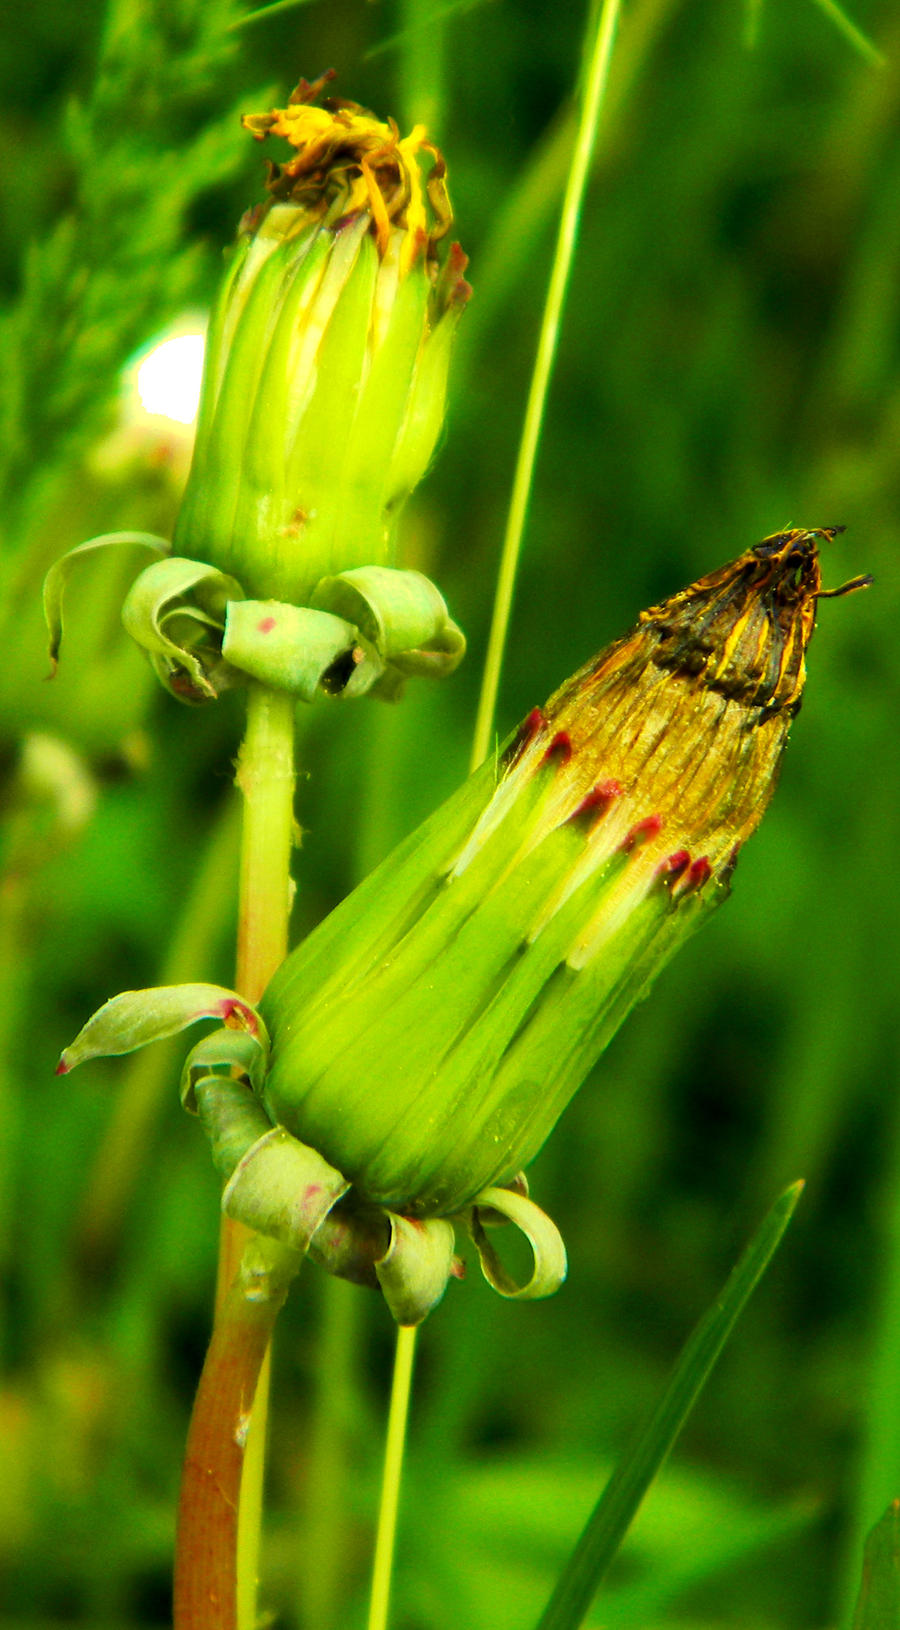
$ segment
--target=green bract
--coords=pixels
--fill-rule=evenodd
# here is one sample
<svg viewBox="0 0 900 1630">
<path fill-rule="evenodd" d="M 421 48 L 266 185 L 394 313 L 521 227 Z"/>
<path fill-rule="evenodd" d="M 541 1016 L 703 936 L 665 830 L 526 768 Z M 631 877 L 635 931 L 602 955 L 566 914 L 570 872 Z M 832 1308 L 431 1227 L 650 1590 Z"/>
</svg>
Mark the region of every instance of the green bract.
<svg viewBox="0 0 900 1630">
<path fill-rule="evenodd" d="M 101 1009 L 63 1059 L 66 1066 L 83 1057 L 136 1045 L 201 1016 L 220 1016 L 225 1026 L 195 1047 L 185 1068 L 184 1099 L 204 1119 L 225 1184 L 227 1213 L 310 1254 L 335 1273 L 380 1286 L 401 1323 L 422 1318 L 455 1271 L 452 1223 L 466 1225 L 490 1282 L 504 1295 L 539 1296 L 556 1289 L 566 1271 L 559 1232 L 527 1196 L 523 1172 L 618 1024 L 672 953 L 726 893 L 738 852 L 766 809 L 805 679 L 805 655 L 821 590 L 814 532 L 777 534 L 654 609 L 529 716 L 495 761 L 486 764 L 285 960 L 255 1011 L 214 987 L 130 994 Z M 510 1279 L 487 1231 L 506 1219 L 522 1229 L 532 1245 L 535 1271 L 524 1286 Z"/>
<path fill-rule="evenodd" d="M 112 534 L 74 549 L 48 574 L 45 601 L 54 664 L 60 646 L 62 591 L 71 566 L 86 551 L 107 543 L 140 542 L 166 557 L 138 578 L 123 608 L 127 630 L 147 653 L 160 680 L 183 702 L 202 703 L 249 679 L 311 701 L 317 694 L 396 696 L 408 675 L 444 676 L 460 661 L 466 644 L 437 589 L 420 573 L 398 570 L 395 557 L 399 511 L 431 460 L 443 420 L 449 357 L 456 324 L 469 293 L 460 245 L 438 252 L 452 222 L 442 157 L 419 126 L 408 137 L 352 104 L 309 105 L 323 86 L 300 84 L 287 108 L 244 119 L 255 137 L 283 136 L 293 153 L 283 165 L 270 165 L 269 199 L 246 215 L 210 323 L 194 456 L 172 543 L 140 534 Z"/>
</svg>

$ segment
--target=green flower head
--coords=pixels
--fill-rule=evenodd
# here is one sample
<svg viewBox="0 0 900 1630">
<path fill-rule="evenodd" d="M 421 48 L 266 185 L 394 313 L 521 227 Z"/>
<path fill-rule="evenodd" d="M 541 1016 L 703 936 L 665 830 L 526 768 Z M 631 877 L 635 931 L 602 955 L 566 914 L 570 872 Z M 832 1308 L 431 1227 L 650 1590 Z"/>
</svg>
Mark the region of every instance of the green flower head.
<svg viewBox="0 0 900 1630">
<path fill-rule="evenodd" d="M 236 575 L 250 596 L 304 604 L 321 578 L 356 567 L 393 564 L 397 518 L 404 501 L 428 467 L 441 426 L 452 337 L 469 289 L 463 275 L 467 260 L 457 244 L 439 254 L 452 223 L 443 159 L 419 125 L 407 137 L 351 102 L 311 103 L 324 84 L 301 82 L 286 107 L 242 121 L 257 139 L 282 138 L 293 150 L 283 164 L 270 164 L 267 201 L 247 214 L 211 324 L 194 460 L 174 539 L 178 552 Z"/>
<path fill-rule="evenodd" d="M 563 685 L 458 792 L 415 832 L 285 960 L 251 1019 L 241 1011 L 239 1046 L 227 1028 L 201 1043 L 188 1061 L 185 1095 L 206 1122 L 226 1183 L 225 1209 L 258 1229 L 303 1244 L 332 1271 L 380 1285 L 402 1323 L 422 1318 L 454 1270 L 453 1224 L 469 1228 L 489 1280 L 505 1295 L 535 1296 L 556 1288 L 565 1272 L 565 1253 L 554 1225 L 528 1198 L 523 1173 L 613 1033 L 672 954 L 727 894 L 738 853 L 766 810 L 805 681 L 805 658 L 821 589 L 816 541 L 836 529 L 778 533 L 655 608 Z M 512 1283 L 487 1230 L 503 1216 L 517 1223 L 532 1242 L 536 1266 L 528 1284 Z M 121 1013 L 113 1002 L 88 1026 L 64 1064 L 100 1050 Z M 244 1084 L 222 1074 L 226 1063 L 243 1071 Z"/>
</svg>

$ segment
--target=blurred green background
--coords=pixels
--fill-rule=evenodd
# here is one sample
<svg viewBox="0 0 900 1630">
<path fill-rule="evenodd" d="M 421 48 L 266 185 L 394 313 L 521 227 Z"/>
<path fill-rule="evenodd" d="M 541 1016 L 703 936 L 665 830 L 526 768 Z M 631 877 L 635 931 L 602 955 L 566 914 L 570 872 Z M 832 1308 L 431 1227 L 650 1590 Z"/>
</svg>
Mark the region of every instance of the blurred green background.
<svg viewBox="0 0 900 1630">
<path fill-rule="evenodd" d="M 422 1334 L 394 1610 L 395 1630 L 527 1630 L 611 1465 L 762 1211 L 791 1178 L 809 1180 L 799 1214 L 592 1613 L 595 1626 L 816 1627 L 849 1622 L 862 1534 L 900 1491 L 900 1127 L 896 1103 L 900 318 L 900 19 L 892 0 L 855 0 L 854 15 L 882 62 L 819 0 L 627 0 L 615 55 L 539 461 L 497 725 L 502 733 L 648 605 L 782 526 L 849 525 L 823 560 L 826 584 L 872 571 L 875 589 L 821 609 L 808 689 L 772 811 L 740 862 L 731 903 L 670 968 L 602 1060 L 531 1171 L 533 1194 L 559 1222 L 571 1253 L 569 1283 L 547 1304 L 503 1305 L 474 1274 L 451 1289 Z M 402 705 L 323 703 L 300 718 L 298 936 L 464 775 L 511 474 L 566 171 L 585 13 L 547 0 L 314 0 L 252 19 L 229 0 L 38 0 L 5 18 L 0 107 L 0 413 L 0 1254 L 0 1564 L 9 1626 L 164 1625 L 180 1453 L 210 1321 L 218 1189 L 202 1135 L 177 1107 L 178 1046 L 53 1079 L 59 1048 L 113 990 L 191 977 L 230 981 L 236 841 L 231 772 L 242 724 L 239 700 L 192 712 L 162 693 L 117 623 L 132 565 L 102 562 L 74 581 L 60 677 L 47 686 L 39 585 L 48 562 L 83 538 L 114 527 L 171 531 L 185 456 L 176 429 L 144 423 L 124 406 L 123 368 L 171 320 L 206 308 L 239 213 L 261 194 L 261 158 L 236 118 L 332 65 L 342 94 L 430 129 L 448 156 L 457 223 L 476 293 L 461 328 L 444 449 L 405 519 L 408 560 L 432 572 L 471 639 L 466 666 L 444 687 L 411 689 Z M 290 1630 L 362 1625 L 393 1332 L 379 1299 L 308 1272 L 293 1291 L 278 1334 L 264 1602 Z"/>
</svg>

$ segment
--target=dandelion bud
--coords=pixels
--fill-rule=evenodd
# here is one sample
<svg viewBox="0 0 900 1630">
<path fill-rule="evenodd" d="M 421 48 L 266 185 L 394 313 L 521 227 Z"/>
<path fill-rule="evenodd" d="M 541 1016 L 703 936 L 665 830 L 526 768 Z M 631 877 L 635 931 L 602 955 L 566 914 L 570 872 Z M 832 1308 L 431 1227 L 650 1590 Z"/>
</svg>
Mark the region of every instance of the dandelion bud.
<svg viewBox="0 0 900 1630">
<path fill-rule="evenodd" d="M 321 695 L 398 697 L 408 676 L 442 677 L 454 671 L 466 642 L 434 584 L 395 563 L 396 526 L 402 505 L 430 463 L 443 420 L 449 357 L 456 324 L 470 292 L 460 245 L 438 250 L 452 223 L 443 158 L 419 125 L 406 137 L 351 102 L 310 105 L 326 81 L 301 82 L 286 108 L 243 119 L 255 138 L 282 137 L 294 151 L 284 164 L 269 164 L 269 200 L 247 214 L 210 324 L 194 456 L 172 543 L 142 533 L 113 533 L 80 544 L 52 567 L 44 587 L 53 669 L 61 645 L 63 588 L 84 553 L 109 545 L 139 544 L 164 557 L 137 579 L 124 608 L 125 625 L 171 693 L 186 703 L 204 703 L 248 679 L 310 701 Z"/>
<path fill-rule="evenodd" d="M 758 823 L 772 794 L 791 718 L 799 708 L 820 580 L 815 539 L 829 531 L 779 533 L 642 616 L 636 628 L 589 663 L 528 718 L 494 763 L 483 768 L 292 954 L 276 975 L 261 1005 L 273 1043 L 263 1094 L 270 1115 L 337 1165 L 368 1200 L 422 1217 L 459 1212 L 489 1186 L 509 1185 L 539 1149 L 562 1110 L 629 1009 L 672 953 L 725 895 L 739 849 Z"/>
<path fill-rule="evenodd" d="M 175 534 L 175 553 L 211 563 L 238 578 L 249 598 L 305 605 L 320 579 L 356 567 L 393 565 L 395 525 L 402 503 L 427 469 L 441 427 L 451 338 L 469 291 L 463 277 L 466 259 L 457 244 L 439 261 L 438 245 L 452 225 L 443 158 L 419 125 L 407 137 L 352 103 L 310 104 L 325 82 L 302 82 L 285 108 L 243 119 L 255 138 L 282 137 L 294 150 L 284 163 L 270 165 L 268 202 L 247 214 L 211 325 L 193 465 Z"/>
<path fill-rule="evenodd" d="M 494 761 L 487 763 L 286 959 L 254 1013 L 214 986 L 119 997 L 91 1021 L 64 1057 L 65 1068 L 100 1051 L 121 1051 L 123 1034 L 171 1033 L 172 1024 L 216 1012 L 226 1026 L 195 1049 L 186 1067 L 185 1101 L 200 1108 L 228 1183 L 225 1206 L 258 1229 L 294 1239 L 333 1272 L 379 1286 L 401 1323 L 422 1319 L 458 1267 L 446 1219 L 465 1222 L 489 1280 L 504 1296 L 529 1297 L 551 1293 L 565 1275 L 565 1249 L 554 1225 L 527 1196 L 522 1173 L 619 1024 L 670 956 L 726 894 L 739 849 L 758 824 L 773 791 L 791 720 L 799 708 L 820 586 L 816 540 L 839 529 L 779 533 L 640 617 L 635 629 L 594 658 L 525 721 Z M 531 1242 L 535 1271 L 524 1285 L 511 1280 L 489 1236 L 503 1218 L 518 1226 Z"/>
</svg>

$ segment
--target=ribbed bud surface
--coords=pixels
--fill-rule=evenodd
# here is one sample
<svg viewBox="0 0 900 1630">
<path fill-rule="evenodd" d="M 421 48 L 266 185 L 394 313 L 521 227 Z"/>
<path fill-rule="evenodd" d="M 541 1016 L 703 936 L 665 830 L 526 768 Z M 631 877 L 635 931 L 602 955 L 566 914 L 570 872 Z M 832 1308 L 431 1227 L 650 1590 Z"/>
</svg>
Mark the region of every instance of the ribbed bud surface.
<svg viewBox="0 0 900 1630">
<path fill-rule="evenodd" d="M 407 137 L 351 103 L 309 106 L 322 87 L 301 82 L 288 107 L 243 120 L 258 140 L 271 135 L 290 141 L 294 154 L 282 165 L 270 165 L 269 200 L 246 217 L 210 326 L 194 460 L 175 534 L 175 552 L 235 574 L 249 597 L 303 604 L 320 578 L 352 567 L 392 564 L 395 526 L 401 506 L 428 466 L 442 424 L 451 339 L 469 290 L 463 276 L 467 259 L 457 244 L 439 261 L 438 244 L 452 224 L 443 159 L 419 126 Z"/>
<path fill-rule="evenodd" d="M 361 1196 L 413 1215 L 454 1214 L 490 1185 L 508 1184 L 535 1153 L 617 1026 L 668 957 L 725 894 L 738 849 L 757 825 L 771 796 L 791 719 L 799 706 L 820 583 L 816 539 L 828 531 L 780 533 L 642 616 L 636 628 L 589 663 L 525 721 L 504 749 L 397 850 L 282 966 L 261 1005 L 274 1047 L 263 1094 L 269 1114 L 347 1175 Z"/>
</svg>

